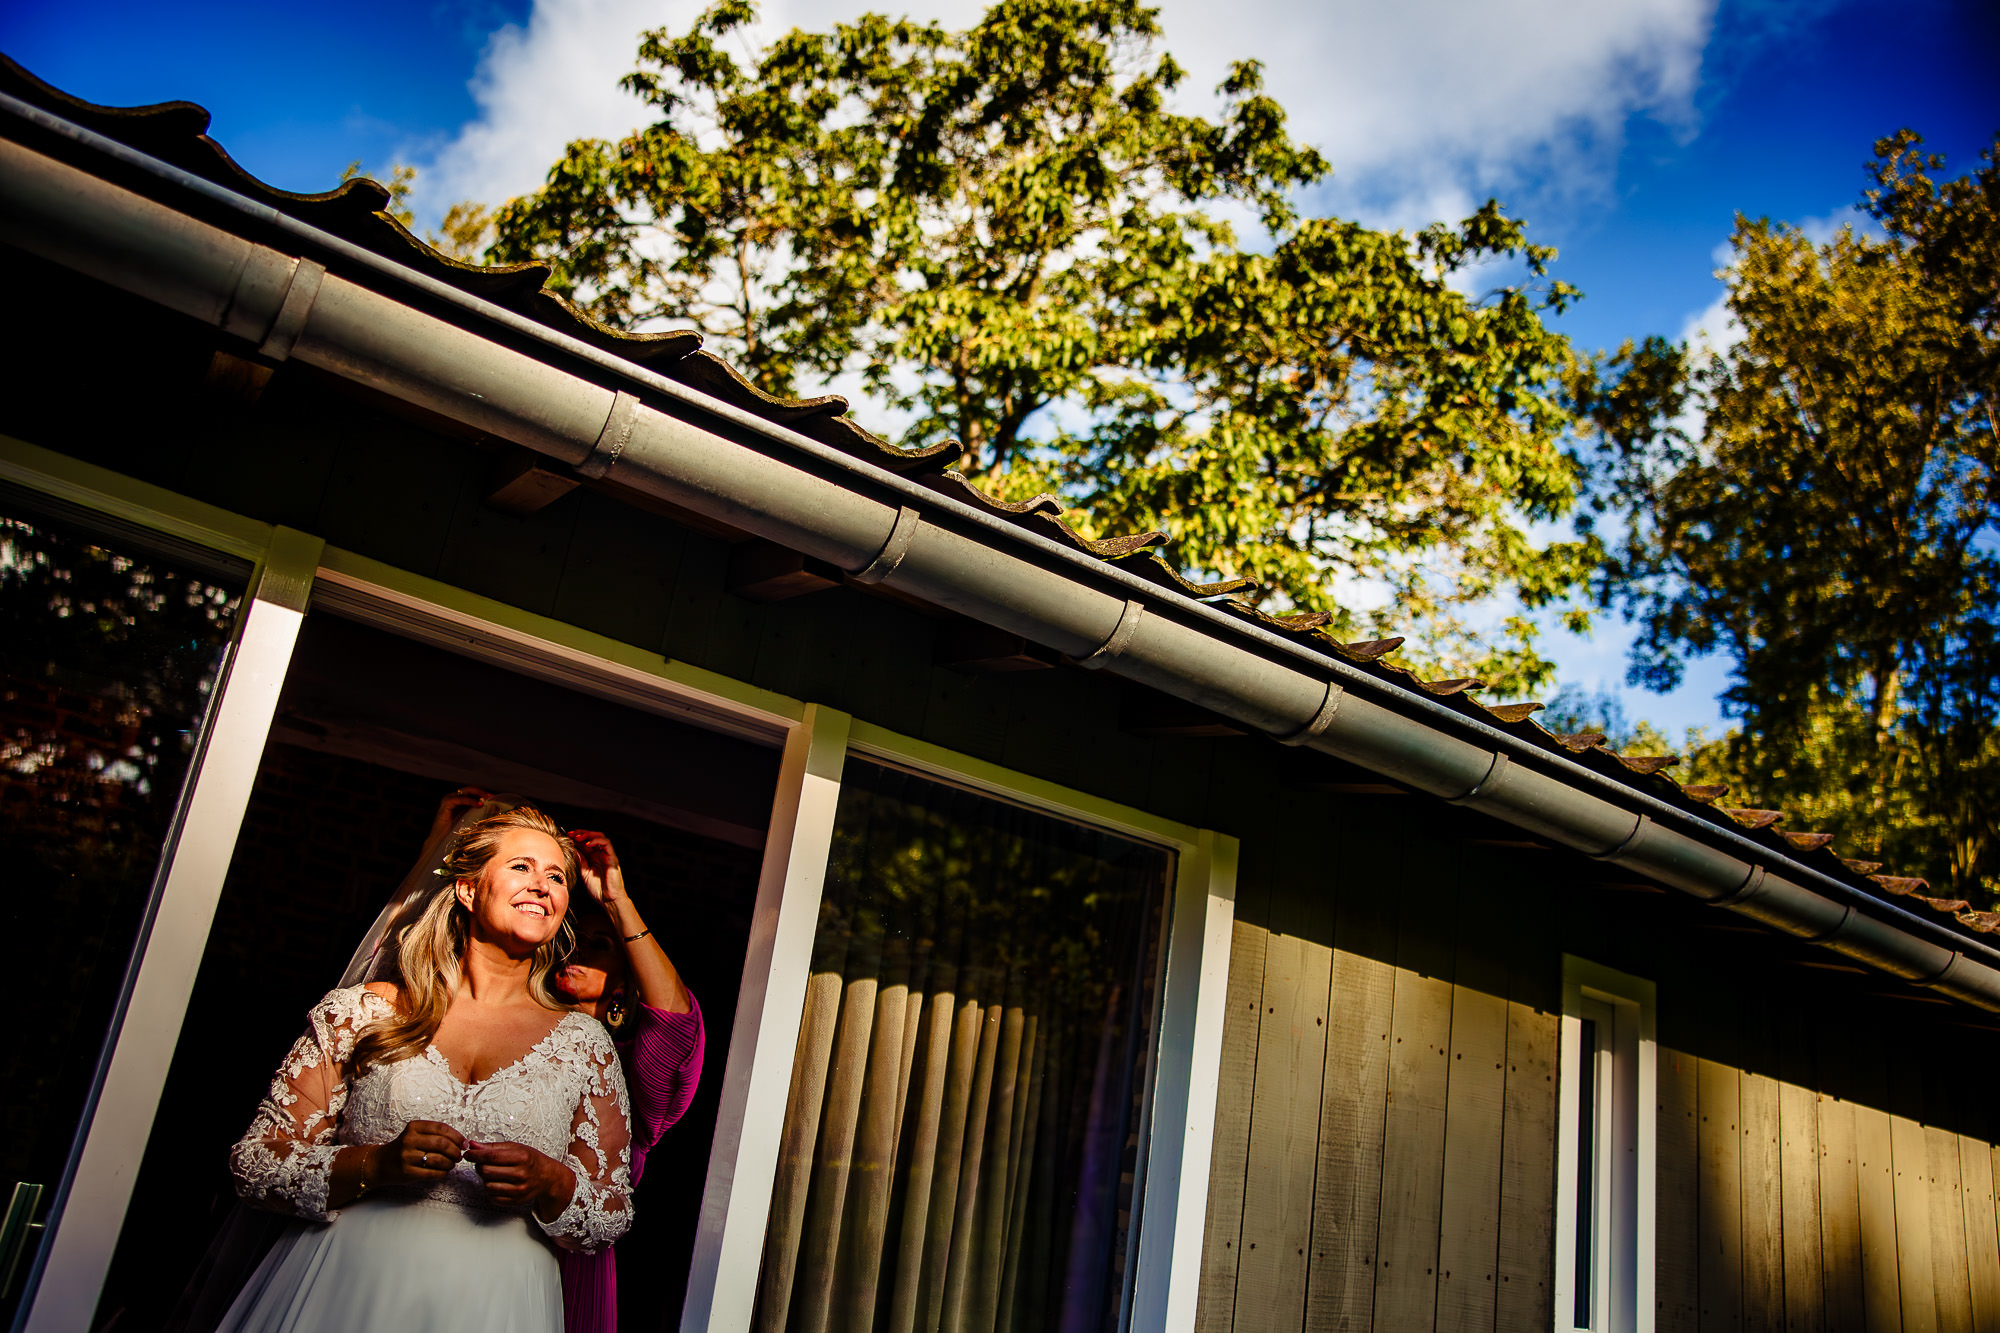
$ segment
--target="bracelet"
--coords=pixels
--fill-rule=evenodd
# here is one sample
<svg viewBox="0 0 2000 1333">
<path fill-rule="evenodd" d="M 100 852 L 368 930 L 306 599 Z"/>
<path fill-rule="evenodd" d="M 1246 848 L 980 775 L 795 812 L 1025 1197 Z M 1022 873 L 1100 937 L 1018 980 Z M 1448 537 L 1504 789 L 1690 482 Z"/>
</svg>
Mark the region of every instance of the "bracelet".
<svg viewBox="0 0 2000 1333">
<path fill-rule="evenodd" d="M 624 942 L 628 943 L 632 943 L 644 938 L 652 933 L 650 929 L 646 929 L 636 934 L 624 937 Z"/>
</svg>

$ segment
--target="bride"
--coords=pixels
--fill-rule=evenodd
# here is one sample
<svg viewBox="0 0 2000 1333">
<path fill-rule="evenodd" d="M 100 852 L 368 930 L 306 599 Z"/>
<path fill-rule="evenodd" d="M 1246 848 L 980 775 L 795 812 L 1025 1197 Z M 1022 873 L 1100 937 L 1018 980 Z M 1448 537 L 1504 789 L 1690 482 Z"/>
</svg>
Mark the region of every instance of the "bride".
<svg viewBox="0 0 2000 1333">
<path fill-rule="evenodd" d="M 230 1160 L 239 1193 L 246 1201 L 305 1219 L 262 1262 L 221 1323 L 231 1333 L 356 1333 L 387 1328 L 418 1330 L 476 1329 L 555 1333 L 563 1319 L 556 1257 L 545 1242 L 588 1253 L 609 1245 L 630 1225 L 628 1103 L 616 1052 L 602 1025 L 561 1005 L 550 985 L 551 968 L 563 951 L 569 890 L 577 875 L 576 848 L 544 814 L 524 806 L 464 827 L 444 863 L 452 882 L 403 933 L 397 955 L 399 978 L 333 991 L 319 1002 Z"/>
</svg>

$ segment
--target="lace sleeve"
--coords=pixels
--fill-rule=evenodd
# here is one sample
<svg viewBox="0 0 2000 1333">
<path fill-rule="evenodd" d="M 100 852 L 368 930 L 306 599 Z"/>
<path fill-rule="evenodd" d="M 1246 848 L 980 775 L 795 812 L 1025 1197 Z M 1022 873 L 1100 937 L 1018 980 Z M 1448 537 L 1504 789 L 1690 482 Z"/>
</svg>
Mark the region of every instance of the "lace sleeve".
<svg viewBox="0 0 2000 1333">
<path fill-rule="evenodd" d="M 629 1228 L 632 1218 L 629 1175 L 631 1136 L 629 1100 L 616 1049 L 602 1027 L 592 1020 L 577 1025 L 581 1036 L 575 1056 L 586 1069 L 585 1085 L 572 1121 L 571 1142 L 563 1160 L 577 1180 L 569 1204 L 553 1222 L 537 1223 L 561 1248 L 589 1253 L 609 1247 Z"/>
<path fill-rule="evenodd" d="M 329 992 L 310 1012 L 308 1030 L 298 1039 L 276 1073 L 245 1134 L 230 1151 L 230 1165 L 238 1196 L 251 1205 L 315 1220 L 326 1220 L 328 1189 L 333 1160 L 340 1147 L 338 1129 L 347 1094 L 346 1065 L 360 1028 L 387 1011 L 387 1002 L 361 986 Z"/>
</svg>

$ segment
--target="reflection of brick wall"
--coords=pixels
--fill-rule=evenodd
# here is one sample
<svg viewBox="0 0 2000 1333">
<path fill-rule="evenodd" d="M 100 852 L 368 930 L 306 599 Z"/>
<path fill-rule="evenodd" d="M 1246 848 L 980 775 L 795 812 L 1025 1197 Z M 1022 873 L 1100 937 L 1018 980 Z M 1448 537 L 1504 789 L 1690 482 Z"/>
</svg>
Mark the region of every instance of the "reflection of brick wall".
<svg viewBox="0 0 2000 1333">
<path fill-rule="evenodd" d="M 142 711 L 133 703 L 50 683 L 0 676 L 0 805 L 5 807 L 10 831 L 35 830 L 68 842 L 79 828 L 95 830 L 122 813 L 139 812 L 146 804 L 144 793 L 133 790 L 130 779 L 139 775 Z"/>
<path fill-rule="evenodd" d="M 45 680 L 0 676 L 0 836 L 15 891 L 6 895 L 0 918 L 18 949 L 12 981 L 34 1000 L 36 1022 L 0 1047 L 0 1186 L 16 1178 L 54 1184 L 70 1141 L 154 870 L 176 790 L 159 793 L 134 782 L 142 768 L 132 762 L 141 733 L 139 709 L 127 701 Z M 177 790 L 182 758 L 174 754 L 171 776 Z"/>
<path fill-rule="evenodd" d="M 333 985 L 365 929 L 412 865 L 446 785 L 367 763 L 275 744 L 264 757 L 233 857 L 192 1002 L 100 1312 L 100 1326 L 123 1306 L 120 1328 L 157 1326 L 232 1202 L 223 1161 L 313 1000 Z M 696 1106 L 650 1159 L 638 1225 L 621 1247 L 621 1304 L 632 1312 L 629 1328 L 659 1327 L 663 1304 L 678 1314 L 761 854 L 622 816 L 550 808 L 559 822 L 603 828 L 617 846 L 636 900 L 702 1001 L 710 1038 L 710 1062 Z"/>
</svg>

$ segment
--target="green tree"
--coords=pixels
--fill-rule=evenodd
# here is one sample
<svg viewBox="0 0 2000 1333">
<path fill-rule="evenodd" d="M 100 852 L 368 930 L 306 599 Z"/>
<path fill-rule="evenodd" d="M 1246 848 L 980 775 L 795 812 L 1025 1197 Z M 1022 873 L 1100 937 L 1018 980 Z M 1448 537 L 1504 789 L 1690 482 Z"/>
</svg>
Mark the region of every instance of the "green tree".
<svg viewBox="0 0 2000 1333">
<path fill-rule="evenodd" d="M 1588 572 L 1590 542 L 1533 543 L 1528 527 L 1570 510 L 1580 478 L 1561 390 L 1570 350 L 1540 317 L 1575 294 L 1545 274 L 1552 255 L 1492 203 L 1461 223 L 1408 235 L 1298 214 L 1293 200 L 1329 170 L 1317 152 L 1294 143 L 1253 62 L 1233 66 L 1214 119 L 1170 109 L 1183 72 L 1157 50 L 1157 12 L 1131 0 L 1004 0 L 964 32 L 871 15 L 818 32 L 792 31 L 740 62 L 736 37 L 755 12 L 747 0 L 721 0 L 683 32 L 647 32 L 624 85 L 656 109 L 657 122 L 623 140 L 573 143 L 540 190 L 499 210 L 493 259 L 551 263 L 555 288 L 613 327 L 695 326 L 763 389 L 784 395 L 850 377 L 905 424 L 904 443 L 960 442 L 962 470 L 1005 499 L 1055 492 L 1086 536 L 1162 529 L 1180 568 L 1194 577 L 1255 579 L 1267 608 L 1317 613 L 1345 637 L 1420 625 L 1443 661 L 1519 691 L 1547 677 L 1524 618 L 1495 638 L 1469 629 L 1464 609 L 1510 591 L 1534 607 L 1561 600 Z M 1476 298 L 1462 294 L 1472 269 L 1509 263 L 1525 280 Z M 1389 588 L 1387 608 L 1371 616 L 1341 602 L 1357 583 Z"/>
<path fill-rule="evenodd" d="M 1846 229 L 1819 246 L 1794 227 L 1739 217 L 1727 282 L 1742 341 L 1705 360 L 1658 341 L 1622 350 L 1584 404 L 1605 436 L 1605 502 L 1630 518 L 1629 537 L 1606 575 L 1605 594 L 1637 613 L 1643 626 L 1634 679 L 1671 687 L 1687 654 L 1726 653 L 1735 671 L 1725 702 L 1743 720 L 1727 762 L 1764 804 L 1783 804 L 1867 852 L 1983 902 L 2000 882 L 2000 753 L 1995 732 L 2000 691 L 2000 437 L 1995 420 L 2000 260 L 2000 138 L 1974 173 L 1941 183 L 1932 178 L 1945 164 L 1908 131 L 1878 143 L 1865 203 L 1881 234 Z M 1698 442 L 1672 424 L 1691 403 L 1704 413 Z"/>
</svg>

